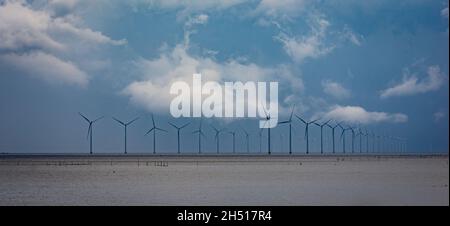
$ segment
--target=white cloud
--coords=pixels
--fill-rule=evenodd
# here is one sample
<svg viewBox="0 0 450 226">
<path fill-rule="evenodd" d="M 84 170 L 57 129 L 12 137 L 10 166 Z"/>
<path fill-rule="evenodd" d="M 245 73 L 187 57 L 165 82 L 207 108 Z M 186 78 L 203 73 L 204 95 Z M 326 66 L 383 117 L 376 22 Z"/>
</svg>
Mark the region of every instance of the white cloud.
<svg viewBox="0 0 450 226">
<path fill-rule="evenodd" d="M 448 5 L 447 7 L 441 10 L 441 15 L 443 18 L 448 20 L 449 18 L 449 12 Z"/>
<path fill-rule="evenodd" d="M 292 37 L 284 33 L 282 33 L 275 38 L 282 43 L 285 51 L 294 61 L 299 63 L 303 61 L 308 58 L 317 58 L 326 55 L 332 51 L 335 47 L 331 44 L 330 46 L 325 44 L 325 40 L 328 28 L 331 24 L 321 15 L 313 15 L 309 23 L 311 33 L 307 35 L 296 37 Z"/>
<path fill-rule="evenodd" d="M 316 117 L 320 117 L 326 119 L 330 119 L 338 121 L 342 121 L 347 123 L 360 124 L 368 124 L 385 122 L 402 123 L 408 121 L 408 116 L 404 114 L 400 113 L 373 112 L 367 111 L 363 107 L 357 106 L 347 106 L 335 105 L 330 108 L 327 112 L 316 114 L 315 118 Z"/>
<path fill-rule="evenodd" d="M 189 27 L 196 24 L 206 24 L 208 20 L 208 15 L 204 14 L 200 14 L 194 17 L 189 18 L 185 25 Z"/>
<path fill-rule="evenodd" d="M 64 83 L 78 84 L 83 86 L 87 84 L 87 73 L 75 66 L 80 65 L 86 61 L 99 61 L 99 59 L 95 59 L 89 55 L 83 54 L 99 44 L 118 45 L 126 44 L 126 40 L 114 40 L 98 31 L 95 31 L 89 28 L 81 26 L 81 20 L 78 16 L 71 14 L 71 10 L 75 7 L 78 1 L 74 0 L 65 1 L 59 0 L 28 2 L 29 1 L 11 0 L 9 1 L 1 1 L 0 8 L 0 58 L 6 66 L 18 67 L 20 63 L 27 63 L 27 65 L 23 65 L 25 71 L 32 72 L 31 68 L 46 68 L 44 69 L 35 69 L 41 78 L 45 78 L 45 80 L 54 82 L 59 79 Z M 52 70 L 61 69 L 58 73 L 50 71 Z M 39 72 L 49 72 L 50 75 L 45 75 Z M 52 67 L 51 63 L 55 63 L 56 67 Z M 37 63 L 43 63 L 39 66 Z"/>
<path fill-rule="evenodd" d="M 184 81 L 192 84 L 192 74 L 201 72 L 203 81 L 216 81 L 221 83 L 227 81 L 235 82 L 236 81 L 280 81 L 290 85 L 291 89 L 298 93 L 304 87 L 301 79 L 293 75 L 286 67 L 282 65 L 275 67 L 265 67 L 250 63 L 242 63 L 234 59 L 224 62 L 218 62 L 211 58 L 189 55 L 187 46 L 181 45 L 177 45 L 171 51 L 163 52 L 158 58 L 149 60 L 145 59 L 141 59 L 135 62 L 135 67 L 138 73 L 143 74 L 143 79 L 139 81 L 135 81 L 128 85 L 121 93 L 129 97 L 132 103 L 139 105 L 150 111 L 164 112 L 169 110 L 169 105 L 174 96 L 171 96 L 169 92 L 171 84 L 176 81 Z"/>
<path fill-rule="evenodd" d="M 346 25 L 341 33 L 341 37 L 345 40 L 347 40 L 351 42 L 353 44 L 357 46 L 361 46 L 364 39 L 365 38 L 361 35 L 356 33 L 347 25 Z"/>
<path fill-rule="evenodd" d="M 63 44 L 53 39 L 47 32 L 52 20 L 48 14 L 40 11 L 36 12 L 25 6 L 19 3 L 6 3 L 0 6 L 0 49 L 5 50 L 15 50 L 25 48 L 34 48 L 57 49 L 65 48 Z"/>
<path fill-rule="evenodd" d="M 0 49 L 7 50 L 15 50 L 27 48 L 40 48 L 48 50 L 52 50 L 56 49 L 61 50 L 67 47 L 63 42 L 62 36 L 67 35 L 72 35 L 79 41 L 84 41 L 96 43 L 118 45 L 125 44 L 126 40 L 113 40 L 100 32 L 92 30 L 88 28 L 80 28 L 71 23 L 71 17 L 52 17 L 48 11 L 33 9 L 28 5 L 14 1 L 8 2 L 0 6 Z"/>
<path fill-rule="evenodd" d="M 285 19 L 290 20 L 299 14 L 301 14 L 306 4 L 306 0 L 261 0 L 252 14 L 262 14 L 273 18 L 280 19 Z"/>
<path fill-rule="evenodd" d="M 144 9 L 149 8 L 155 9 L 156 8 L 162 9 L 173 10 L 178 11 L 177 16 L 179 21 L 184 21 L 186 17 L 192 14 L 202 12 L 207 12 L 223 10 L 230 8 L 234 6 L 242 4 L 246 2 L 246 0 L 188 0 L 190 1 L 182 0 L 130 0 L 126 2 L 129 4 L 136 10 Z"/>
<path fill-rule="evenodd" d="M 435 122 L 438 122 L 445 118 L 446 115 L 445 111 L 441 110 L 439 111 L 434 113 L 433 116 Z"/>
<path fill-rule="evenodd" d="M 20 55 L 13 53 L 6 54 L 0 55 L 0 61 L 4 62 L 12 66 L 16 69 L 30 76 L 34 76 L 45 80 L 51 83 L 60 83 L 83 86 L 86 86 L 88 82 L 87 74 L 81 70 L 75 65 L 71 62 L 62 60 L 54 56 L 45 53 L 43 52 L 38 51 Z"/>
<path fill-rule="evenodd" d="M 338 99 L 344 99 L 350 97 L 351 95 L 350 91 L 345 88 L 340 84 L 336 82 L 329 80 L 326 80 L 322 81 L 322 83 L 323 91 L 327 94 Z"/>
<path fill-rule="evenodd" d="M 437 90 L 443 85 L 445 84 L 446 80 L 446 76 L 440 71 L 440 67 L 436 65 L 432 66 L 428 66 L 427 73 L 428 76 L 424 79 L 420 80 L 415 74 L 410 75 L 408 70 L 404 70 L 402 83 L 398 84 L 394 86 L 381 91 L 380 98 L 386 98 L 396 96 L 405 96 L 419 94 Z"/>
</svg>

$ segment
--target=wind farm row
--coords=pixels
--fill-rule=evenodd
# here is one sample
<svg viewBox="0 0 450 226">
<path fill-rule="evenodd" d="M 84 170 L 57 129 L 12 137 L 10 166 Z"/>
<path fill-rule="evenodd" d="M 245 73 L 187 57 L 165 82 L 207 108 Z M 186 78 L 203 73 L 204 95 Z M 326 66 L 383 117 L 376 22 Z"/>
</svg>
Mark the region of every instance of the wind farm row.
<svg viewBox="0 0 450 226">
<path fill-rule="evenodd" d="M 315 125 L 320 131 L 320 155 L 335 154 L 355 154 L 384 153 L 397 154 L 406 153 L 407 140 L 405 138 L 383 134 L 378 134 L 361 126 L 352 126 L 340 121 L 329 119 L 317 119 L 309 120 L 294 113 L 294 108 L 292 108 L 288 119 L 277 124 L 281 127 L 288 126 L 288 141 L 282 140 L 284 134 L 280 134 L 281 141 L 281 145 L 288 144 L 288 149 L 285 154 L 311 154 L 310 139 L 311 139 L 310 128 Z M 213 125 L 208 125 L 209 129 L 205 129 L 202 117 L 196 126 L 192 122 L 184 123 L 179 125 L 173 122 L 168 122 L 168 126 L 176 132 L 177 147 L 176 154 L 184 154 L 181 139 L 183 135 L 189 133 L 195 136 L 196 142 L 197 154 L 211 153 L 203 150 L 204 139 L 208 139 L 206 134 L 212 134 L 214 138 L 215 148 L 215 154 L 226 154 L 222 149 L 221 141 L 221 137 L 227 134 L 232 138 L 232 154 L 245 154 L 256 153 L 250 151 L 250 137 L 258 138 L 259 146 L 259 154 L 272 155 L 274 148 L 272 143 L 274 138 L 274 128 L 260 129 L 256 134 L 252 134 L 240 124 L 237 129 L 223 128 Z M 153 136 L 152 151 L 153 154 L 165 154 L 157 151 L 157 145 L 158 137 L 163 135 L 170 136 L 168 129 L 163 128 L 157 124 L 153 114 L 151 114 L 151 126 L 143 136 Z M 293 149 L 293 140 L 303 138 L 293 136 L 293 131 L 295 124 L 295 119 L 300 125 L 304 125 L 304 137 L 305 145 L 301 152 Z M 79 111 L 79 114 L 88 124 L 87 138 L 89 143 L 89 153 L 93 155 L 93 125 L 100 120 L 105 118 L 104 116 L 91 120 Z M 127 145 L 127 128 L 141 118 L 137 117 L 129 121 L 124 121 L 112 116 L 113 120 L 123 127 L 124 131 L 124 147 L 123 154 L 128 154 Z M 236 141 L 240 137 L 244 142 L 242 151 L 237 152 Z M 324 134 L 327 129 L 331 134 L 331 139 L 326 140 Z M 271 117 L 266 112 L 265 123 L 271 123 Z M 193 130 L 185 132 L 189 127 L 193 127 Z M 266 142 L 265 149 L 263 151 L 263 143 Z M 347 139 L 349 134 L 350 141 Z M 342 144 L 341 148 L 337 147 Z"/>
</svg>

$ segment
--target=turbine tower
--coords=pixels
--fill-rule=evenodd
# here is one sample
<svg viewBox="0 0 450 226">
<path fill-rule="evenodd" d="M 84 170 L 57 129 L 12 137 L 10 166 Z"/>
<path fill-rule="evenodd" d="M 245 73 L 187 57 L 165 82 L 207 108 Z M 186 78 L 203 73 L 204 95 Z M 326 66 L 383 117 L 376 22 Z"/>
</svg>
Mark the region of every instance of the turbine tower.
<svg viewBox="0 0 450 226">
<path fill-rule="evenodd" d="M 289 126 L 289 153 L 291 156 L 292 152 L 292 121 L 293 113 L 295 108 L 295 104 L 292 108 L 291 113 L 289 119 L 290 120 L 279 122 L 279 124 L 288 124 Z"/>
<path fill-rule="evenodd" d="M 348 127 L 346 128 L 342 127 L 339 123 L 339 127 L 342 129 L 341 138 L 343 141 L 343 153 L 346 153 L 345 148 L 345 139 L 346 141 L 345 136 L 345 131 L 350 130 L 350 128 Z"/>
<path fill-rule="evenodd" d="M 149 133 L 153 131 L 153 154 L 156 154 L 156 131 L 167 132 L 165 133 L 169 132 L 165 130 L 156 126 L 154 118 L 154 116 L 152 113 L 152 128 L 148 130 L 146 134 L 145 135 L 145 136 L 149 134 Z"/>
<path fill-rule="evenodd" d="M 180 130 L 184 128 L 190 124 L 191 123 L 187 123 L 181 126 L 178 126 L 174 124 L 169 122 L 169 124 L 177 130 L 177 153 L 180 154 L 181 152 L 180 144 L 181 146 L 180 139 Z"/>
<path fill-rule="evenodd" d="M 373 133 L 373 129 L 370 133 L 370 134 L 372 137 L 372 153 L 373 153 L 377 152 L 375 150 L 376 140 L 376 136 L 374 132 Z"/>
<path fill-rule="evenodd" d="M 91 140 L 89 141 L 90 145 L 90 154 L 93 154 L 92 145 L 92 139 L 93 135 L 92 137 L 93 123 L 94 123 L 103 118 L 104 116 L 98 118 L 92 121 L 90 120 L 85 116 L 81 113 L 79 111 L 79 115 L 86 120 L 89 124 L 87 135 L 87 139 Z"/>
<path fill-rule="evenodd" d="M 241 128 L 243 131 L 245 135 L 246 141 L 246 150 L 248 154 L 250 151 L 249 142 L 249 138 L 250 134 L 243 128 L 241 126 Z"/>
<path fill-rule="evenodd" d="M 219 136 L 221 132 L 222 132 L 226 129 L 220 129 L 220 130 L 213 126 L 210 126 L 214 129 L 215 133 L 216 146 L 216 150 L 217 154 L 221 153 L 219 151 L 219 142 L 220 142 L 219 140 L 220 136 Z"/>
<path fill-rule="evenodd" d="M 262 153 L 262 137 L 263 133 L 262 135 L 263 130 L 261 128 L 258 133 L 259 139 L 259 153 Z"/>
<path fill-rule="evenodd" d="M 193 134 L 198 133 L 198 153 L 201 154 L 201 139 L 202 137 L 206 138 L 206 137 L 203 132 L 202 129 L 202 119 L 200 119 L 199 129 L 192 132 Z"/>
<path fill-rule="evenodd" d="M 363 134 L 361 128 L 358 128 L 358 134 L 357 132 L 356 136 L 359 136 L 359 150 L 361 154 L 362 152 L 362 135 L 363 137 L 364 133 Z"/>
<path fill-rule="evenodd" d="M 311 121 L 308 122 L 303 119 L 297 115 L 294 115 L 305 124 L 305 130 L 306 146 L 306 154 L 309 154 L 309 125 L 315 123 L 318 119 Z"/>
<path fill-rule="evenodd" d="M 369 153 L 369 134 L 367 130 L 368 129 L 364 129 L 364 133 L 363 134 L 366 138 L 366 153 Z"/>
<path fill-rule="evenodd" d="M 332 153 L 335 154 L 335 130 L 340 124 L 340 122 L 338 123 L 334 126 L 332 126 L 329 124 L 325 125 L 328 126 L 330 129 L 331 127 L 332 133 Z"/>
<path fill-rule="evenodd" d="M 349 126 L 348 129 L 349 127 L 349 129 L 352 133 L 352 153 L 354 153 L 354 145 L 355 133 L 354 128 Z"/>
<path fill-rule="evenodd" d="M 236 132 L 234 131 L 229 131 L 228 133 L 232 135 L 233 141 L 233 153 L 234 155 L 236 150 L 235 149 L 235 138 Z"/>
<path fill-rule="evenodd" d="M 114 117 L 113 118 L 113 119 L 123 126 L 124 126 L 124 154 L 127 154 L 127 129 L 128 125 L 132 124 L 134 122 L 140 118 L 138 117 L 137 117 L 134 119 L 126 123 Z"/>
<path fill-rule="evenodd" d="M 328 121 L 322 124 L 321 124 L 314 122 L 314 124 L 318 126 L 319 128 L 320 126 L 320 133 L 321 149 L 321 154 L 323 154 L 323 127 L 327 125 L 328 125 L 328 123 L 332 120 L 328 120 Z"/>
</svg>

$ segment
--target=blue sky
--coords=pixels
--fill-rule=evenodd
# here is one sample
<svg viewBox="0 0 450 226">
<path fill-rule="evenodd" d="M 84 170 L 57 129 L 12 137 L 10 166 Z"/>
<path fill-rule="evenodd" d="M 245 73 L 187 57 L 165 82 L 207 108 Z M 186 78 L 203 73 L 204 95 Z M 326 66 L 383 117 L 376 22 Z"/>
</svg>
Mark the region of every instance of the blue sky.
<svg viewBox="0 0 450 226">
<path fill-rule="evenodd" d="M 77 113 L 81 111 L 89 117 L 107 116 L 94 126 L 94 152 L 121 152 L 123 145 L 123 130 L 111 117 L 129 120 L 137 116 L 141 117 L 129 130 L 129 152 L 152 152 L 152 138 L 143 135 L 151 126 L 150 112 L 154 112 L 158 124 L 170 132 L 159 136 L 158 150 L 168 152 L 176 152 L 175 132 L 166 122 L 185 123 L 191 119 L 172 119 L 168 113 L 170 100 L 169 89 L 171 82 L 192 79 L 192 73 L 202 73 L 207 80 L 224 81 L 279 81 L 281 120 L 285 118 L 291 106 L 296 104 L 296 113 L 310 119 L 319 118 L 343 121 L 349 125 L 357 125 L 380 134 L 405 137 L 408 141 L 408 150 L 415 152 L 448 152 L 448 101 L 448 62 L 449 58 L 448 1 L 409 0 L 405 1 L 333 1 L 283 0 L 226 1 L 216 0 L 184 1 L 133 0 L 129 1 L 44 0 L 28 1 L 0 0 L 0 95 L 1 101 L 0 152 L 88 152 L 87 125 Z M 257 119 L 230 120 L 206 119 L 206 123 L 235 130 L 243 127 L 249 129 L 252 150 L 259 151 Z M 287 152 L 287 127 L 281 125 L 274 129 L 273 142 L 277 152 Z M 198 120 L 192 120 L 191 125 L 182 133 L 185 152 L 196 151 L 196 137 L 190 133 L 198 126 Z M 295 120 L 294 129 L 294 152 L 304 153 L 304 126 Z M 208 136 L 204 144 L 207 150 L 214 152 L 214 134 L 209 126 L 204 126 Z M 312 150 L 319 151 L 319 130 L 315 126 L 311 128 Z M 223 134 L 223 150 L 230 151 L 231 134 Z M 243 133 L 239 132 L 237 149 L 245 150 Z M 330 131 L 325 129 L 326 151 L 330 148 Z"/>
</svg>

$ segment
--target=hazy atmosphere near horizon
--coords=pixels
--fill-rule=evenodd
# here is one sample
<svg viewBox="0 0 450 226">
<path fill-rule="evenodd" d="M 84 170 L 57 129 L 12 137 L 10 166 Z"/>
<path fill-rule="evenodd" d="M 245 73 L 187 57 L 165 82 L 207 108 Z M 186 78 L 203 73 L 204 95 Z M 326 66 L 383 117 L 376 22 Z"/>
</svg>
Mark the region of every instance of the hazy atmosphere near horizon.
<svg viewBox="0 0 450 226">
<path fill-rule="evenodd" d="M 192 82 L 192 74 L 201 73 L 205 81 L 216 81 L 221 84 L 230 81 L 275 81 L 279 83 L 279 121 L 287 120 L 291 109 L 295 104 L 295 114 L 309 120 L 338 122 L 380 135 L 406 139 L 406 152 L 417 153 L 449 153 L 449 16 L 447 0 L 372 0 L 286 1 L 264 0 L 211 0 L 189 1 L 139 0 L 124 1 L 114 0 L 33 0 L 0 0 L 0 153 L 89 153 L 88 124 L 78 113 L 79 111 L 91 120 L 103 116 L 93 127 L 94 153 L 123 153 L 123 127 L 111 117 L 126 121 L 139 117 L 137 121 L 128 127 L 128 153 L 152 153 L 153 136 L 143 136 L 152 126 L 151 112 L 157 125 L 168 132 L 158 133 L 157 149 L 161 153 L 177 153 L 176 131 L 168 122 L 180 125 L 191 122 L 181 135 L 183 153 L 197 152 L 197 134 L 191 133 L 199 127 L 199 118 L 173 118 L 169 112 L 169 105 L 174 96 L 169 93 L 170 84 L 179 80 Z M 243 128 L 250 132 L 250 152 L 258 152 L 258 118 L 203 118 L 205 135 L 204 153 L 215 153 L 214 131 L 209 125 L 236 131 L 236 148 L 239 153 L 246 150 Z M 273 153 L 285 153 L 289 151 L 287 125 L 279 125 L 272 130 Z M 305 153 L 305 127 L 300 120 L 294 119 L 292 125 L 293 153 Z M 309 132 L 310 153 L 320 153 L 320 127 L 312 125 Z M 221 150 L 231 153 L 233 136 L 225 132 L 221 138 Z M 331 130 L 327 127 L 324 131 L 325 152 L 331 152 Z M 336 152 L 342 152 L 341 130 L 336 133 Z M 267 143 L 263 142 L 262 150 L 267 150 Z M 359 140 L 355 140 L 356 148 L 360 148 Z M 265 131 L 262 139 L 267 139 Z"/>
</svg>

